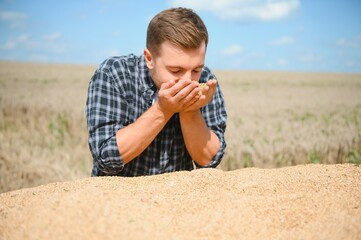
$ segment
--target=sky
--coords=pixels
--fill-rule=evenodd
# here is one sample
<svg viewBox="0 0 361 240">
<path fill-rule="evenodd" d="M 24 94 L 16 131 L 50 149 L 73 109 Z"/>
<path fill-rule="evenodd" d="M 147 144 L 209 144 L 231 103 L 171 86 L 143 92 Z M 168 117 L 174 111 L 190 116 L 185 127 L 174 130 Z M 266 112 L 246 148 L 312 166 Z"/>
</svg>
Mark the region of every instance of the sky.
<svg viewBox="0 0 361 240">
<path fill-rule="evenodd" d="M 99 64 L 108 57 L 132 54 L 141 55 L 145 47 L 146 30 L 149 22 L 158 12 L 171 7 L 190 7 L 205 21 L 209 34 L 209 42 L 206 58 L 206 65 L 213 69 L 283 71 L 340 72 L 361 73 L 361 0 L 355 0 L 157 0 L 56 0 L 0 0 L 0 61 L 27 61 L 53 63 Z"/>
</svg>

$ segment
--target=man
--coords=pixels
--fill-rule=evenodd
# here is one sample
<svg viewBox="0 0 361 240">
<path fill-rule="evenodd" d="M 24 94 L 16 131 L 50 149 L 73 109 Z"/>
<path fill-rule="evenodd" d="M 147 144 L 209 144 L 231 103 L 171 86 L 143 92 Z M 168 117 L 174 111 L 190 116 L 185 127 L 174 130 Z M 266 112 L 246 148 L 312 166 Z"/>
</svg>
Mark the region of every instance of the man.
<svg viewBox="0 0 361 240">
<path fill-rule="evenodd" d="M 104 176 L 108 175 L 129 176 L 149 175 L 182 170 L 191 170 L 195 167 L 216 167 L 220 162 L 225 150 L 226 144 L 224 137 L 226 126 L 226 113 L 223 96 L 215 77 L 208 68 L 204 66 L 208 37 L 207 29 L 199 16 L 190 9 L 180 8 L 173 8 L 161 12 L 154 17 L 148 26 L 146 48 L 143 55 L 139 57 L 132 55 L 110 58 L 104 61 L 96 71 L 89 84 L 86 113 L 89 138 L 89 145 L 94 161 L 92 176 Z"/>
</svg>

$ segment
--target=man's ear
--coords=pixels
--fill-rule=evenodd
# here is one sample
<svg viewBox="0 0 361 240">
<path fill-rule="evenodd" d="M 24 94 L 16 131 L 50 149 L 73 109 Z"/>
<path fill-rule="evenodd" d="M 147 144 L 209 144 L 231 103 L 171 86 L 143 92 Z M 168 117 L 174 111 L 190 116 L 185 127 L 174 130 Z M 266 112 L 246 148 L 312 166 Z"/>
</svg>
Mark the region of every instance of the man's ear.
<svg viewBox="0 0 361 240">
<path fill-rule="evenodd" d="M 147 66 L 149 69 L 153 69 L 154 67 L 154 62 L 153 57 L 151 53 L 148 49 L 145 49 L 144 52 L 145 59 Z"/>
</svg>

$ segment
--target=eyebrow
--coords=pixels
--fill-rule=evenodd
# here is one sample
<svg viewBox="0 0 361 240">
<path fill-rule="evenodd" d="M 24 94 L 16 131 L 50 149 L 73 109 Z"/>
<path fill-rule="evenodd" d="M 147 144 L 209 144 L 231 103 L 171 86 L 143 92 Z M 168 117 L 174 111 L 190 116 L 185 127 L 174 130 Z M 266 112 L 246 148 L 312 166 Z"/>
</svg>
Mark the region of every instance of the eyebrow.
<svg viewBox="0 0 361 240">
<path fill-rule="evenodd" d="M 172 69 L 176 68 L 180 69 L 184 69 L 184 67 L 179 66 L 175 66 L 169 65 L 171 66 L 166 66 L 167 68 L 171 69 L 174 68 Z M 204 64 L 203 64 L 201 65 L 200 65 L 192 69 L 194 69 L 203 68 L 204 66 Z"/>
</svg>

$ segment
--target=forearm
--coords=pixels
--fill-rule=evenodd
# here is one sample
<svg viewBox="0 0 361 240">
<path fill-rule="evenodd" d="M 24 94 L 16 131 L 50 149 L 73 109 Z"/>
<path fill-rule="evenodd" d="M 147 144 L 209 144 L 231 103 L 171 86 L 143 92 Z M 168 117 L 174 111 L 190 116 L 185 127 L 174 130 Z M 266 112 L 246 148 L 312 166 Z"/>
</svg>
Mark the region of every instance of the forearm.
<svg viewBox="0 0 361 240">
<path fill-rule="evenodd" d="M 201 114 L 200 110 L 192 112 L 181 112 L 180 117 L 181 127 L 186 147 L 192 158 L 196 162 L 201 166 L 205 166 L 209 164 L 220 148 L 220 142 L 216 134 L 209 129 L 206 124 Z"/>
<path fill-rule="evenodd" d="M 119 151 L 125 164 L 132 160 L 143 152 L 150 144 L 166 124 L 169 119 L 171 118 L 172 114 L 163 112 L 159 107 L 157 102 L 149 109 L 133 123 L 119 130 L 116 134 L 116 139 Z"/>
</svg>

